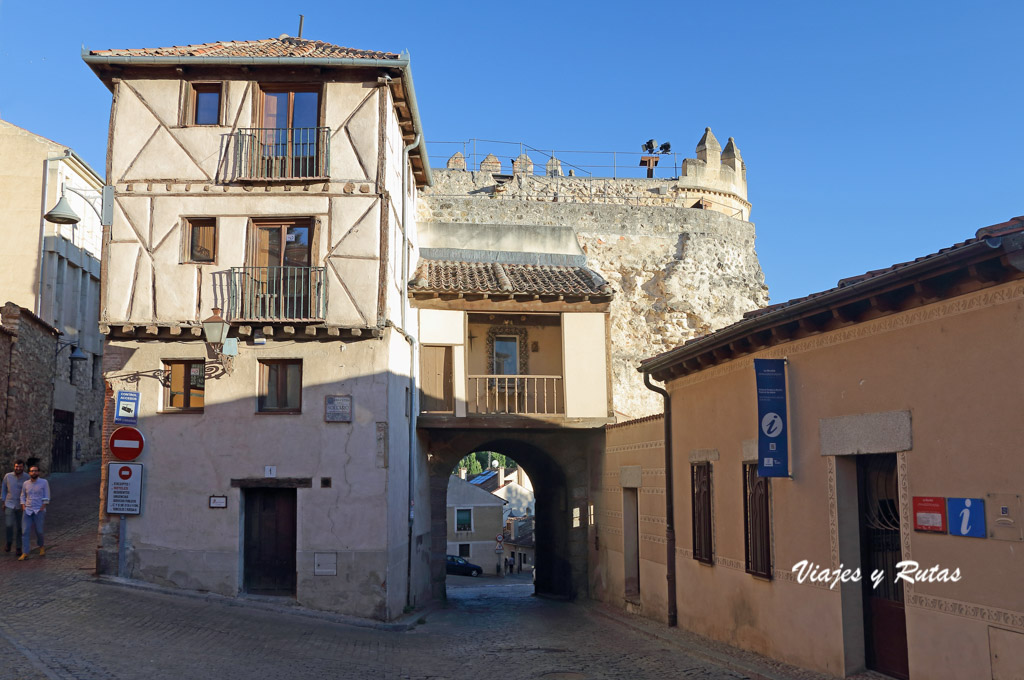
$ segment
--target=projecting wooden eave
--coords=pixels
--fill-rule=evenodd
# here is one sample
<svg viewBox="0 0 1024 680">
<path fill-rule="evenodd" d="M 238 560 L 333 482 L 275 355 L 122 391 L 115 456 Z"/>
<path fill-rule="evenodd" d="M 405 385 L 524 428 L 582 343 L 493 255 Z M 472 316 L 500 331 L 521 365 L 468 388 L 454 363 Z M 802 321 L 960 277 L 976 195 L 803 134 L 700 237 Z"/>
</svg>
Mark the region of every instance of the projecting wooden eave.
<svg viewBox="0 0 1024 680">
<path fill-rule="evenodd" d="M 607 312 L 610 307 L 611 295 L 574 295 L 515 293 L 417 292 L 410 292 L 410 303 L 413 308 L 471 311 L 546 312 Z"/>
<path fill-rule="evenodd" d="M 446 414 L 421 413 L 417 419 L 417 429 L 477 429 L 528 430 L 597 429 L 615 422 L 615 418 L 568 418 L 564 416 L 543 416 L 533 415 L 529 416 L 511 415 L 470 415 L 463 417 Z"/>
<path fill-rule="evenodd" d="M 297 322 L 285 322 L 263 323 L 253 322 L 249 323 L 232 323 L 229 337 L 248 339 L 258 332 L 268 339 L 272 338 L 294 340 L 350 340 L 382 337 L 384 330 L 374 327 L 345 327 Z M 200 340 L 204 338 L 201 324 L 178 323 L 140 324 L 106 322 L 99 325 L 100 333 L 112 339 L 161 340 Z"/>
</svg>

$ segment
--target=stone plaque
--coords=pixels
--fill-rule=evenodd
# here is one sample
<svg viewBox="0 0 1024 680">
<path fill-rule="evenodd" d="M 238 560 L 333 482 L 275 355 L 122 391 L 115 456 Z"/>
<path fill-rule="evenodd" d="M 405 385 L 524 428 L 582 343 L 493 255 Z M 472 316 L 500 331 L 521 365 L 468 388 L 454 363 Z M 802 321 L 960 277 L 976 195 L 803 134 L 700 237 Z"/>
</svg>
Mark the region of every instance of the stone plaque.
<svg viewBox="0 0 1024 680">
<path fill-rule="evenodd" d="M 347 423 L 352 421 L 352 397 L 349 395 L 327 395 L 325 398 L 325 412 L 324 417 L 326 422 L 330 423 L 339 422 Z"/>
</svg>

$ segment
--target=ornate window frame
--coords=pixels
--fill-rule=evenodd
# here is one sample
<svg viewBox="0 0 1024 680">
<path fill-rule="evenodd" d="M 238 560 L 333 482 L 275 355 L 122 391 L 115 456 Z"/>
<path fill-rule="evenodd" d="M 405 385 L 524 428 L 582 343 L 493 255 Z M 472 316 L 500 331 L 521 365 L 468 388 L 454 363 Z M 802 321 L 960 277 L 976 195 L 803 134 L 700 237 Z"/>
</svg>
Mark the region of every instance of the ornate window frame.
<svg viewBox="0 0 1024 680">
<path fill-rule="evenodd" d="M 523 375 L 528 374 L 528 359 L 529 355 L 528 342 L 528 332 L 526 328 L 521 326 L 511 326 L 499 325 L 488 328 L 486 340 L 487 356 L 487 366 L 489 371 L 494 371 L 494 346 L 496 337 L 506 335 L 518 337 L 518 374 Z"/>
</svg>

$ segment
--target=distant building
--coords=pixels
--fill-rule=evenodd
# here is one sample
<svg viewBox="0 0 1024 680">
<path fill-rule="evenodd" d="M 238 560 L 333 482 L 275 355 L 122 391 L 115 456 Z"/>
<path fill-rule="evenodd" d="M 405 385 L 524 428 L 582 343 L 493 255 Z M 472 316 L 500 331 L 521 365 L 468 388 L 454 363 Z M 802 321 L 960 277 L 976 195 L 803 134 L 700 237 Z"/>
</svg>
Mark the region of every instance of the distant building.
<svg viewBox="0 0 1024 680">
<path fill-rule="evenodd" d="M 447 537 L 447 554 L 460 556 L 484 568 L 487 573 L 495 573 L 495 567 L 503 555 L 496 552 L 496 538 L 503 530 L 502 510 L 505 502 L 493 494 L 452 474 L 448 482 Z"/>
<path fill-rule="evenodd" d="M 27 440 L 15 435 L 7 447 L 0 447 L 0 462 L 5 470 L 14 457 L 37 459 L 44 471 L 69 471 L 100 457 L 103 392 L 102 364 L 103 344 L 98 329 L 102 231 L 100 215 L 102 179 L 84 160 L 65 146 L 0 119 L 0 205 L 4 205 L 4 219 L 0 232 L 4 245 L 5 264 L 0 270 L 0 302 L 9 301 L 61 334 L 52 355 L 41 360 L 52 366 L 47 378 L 34 389 L 45 389 L 49 396 L 18 426 L 38 431 L 31 446 L 21 445 Z M 52 224 L 43 218 L 63 198 L 79 221 L 68 224 Z"/>
<path fill-rule="evenodd" d="M 978 230 L 973 238 L 905 263 L 842 280 L 835 288 L 753 312 L 737 323 L 643 362 L 641 371 L 664 383 L 671 399 L 670 475 L 666 475 L 664 418 L 647 418 L 607 428 L 607 454 L 593 460 L 592 479 L 600 480 L 591 535 L 591 594 L 599 599 L 712 638 L 839 678 L 870 668 L 898 678 L 1024 678 L 1024 514 L 1020 435 L 1024 353 L 1024 217 Z M 754 360 L 785 360 L 789 421 L 759 416 Z M 782 432 L 790 444 L 788 477 L 760 476 L 777 466 L 779 445 L 771 433 Z M 666 531 L 665 498 L 669 487 L 674 498 L 673 533 Z M 759 431 L 765 432 L 759 473 Z M 789 422 L 770 431 L 765 422 Z"/>
</svg>

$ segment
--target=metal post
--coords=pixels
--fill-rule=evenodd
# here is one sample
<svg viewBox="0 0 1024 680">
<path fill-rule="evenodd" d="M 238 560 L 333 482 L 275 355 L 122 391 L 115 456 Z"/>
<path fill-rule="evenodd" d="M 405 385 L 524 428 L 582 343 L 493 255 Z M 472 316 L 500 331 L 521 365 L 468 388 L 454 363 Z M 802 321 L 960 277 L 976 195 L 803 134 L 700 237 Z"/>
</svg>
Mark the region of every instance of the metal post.
<svg viewBox="0 0 1024 680">
<path fill-rule="evenodd" d="M 122 578 L 125 577 L 126 569 L 126 515 L 120 514 L 119 533 L 118 564 L 118 576 Z"/>
</svg>

